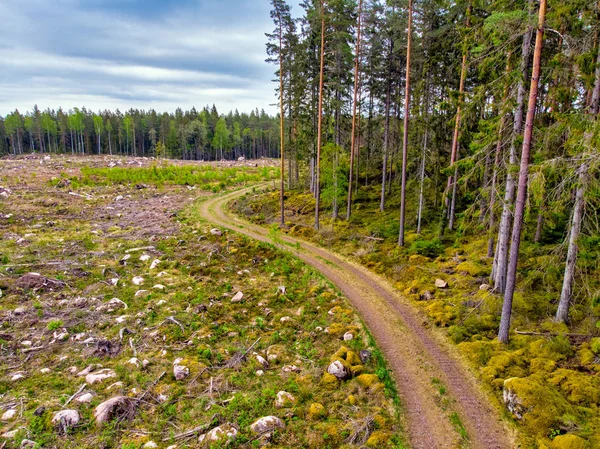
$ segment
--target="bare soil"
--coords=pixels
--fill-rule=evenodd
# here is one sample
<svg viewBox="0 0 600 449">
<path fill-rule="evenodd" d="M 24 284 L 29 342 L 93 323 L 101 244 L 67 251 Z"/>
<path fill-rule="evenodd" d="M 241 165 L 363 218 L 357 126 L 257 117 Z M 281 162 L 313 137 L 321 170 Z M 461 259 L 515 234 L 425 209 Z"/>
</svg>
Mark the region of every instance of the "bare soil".
<svg viewBox="0 0 600 449">
<path fill-rule="evenodd" d="M 401 295 L 383 278 L 333 253 L 302 240 L 280 234 L 281 248 L 293 252 L 301 259 L 318 270 L 335 284 L 359 312 L 383 351 L 391 367 L 404 404 L 410 443 L 416 449 L 470 447 L 476 449 L 502 449 L 514 447 L 514 441 L 509 430 L 482 390 L 472 374 L 466 369 L 447 344 L 426 327 L 427 323 Z M 201 214 L 209 221 L 259 240 L 274 243 L 270 238 L 266 229 L 243 220 L 225 211 L 227 203 L 251 189 L 245 189 L 208 200 L 201 207 Z M 432 381 L 437 379 L 446 385 L 451 399 L 450 404 L 441 407 L 439 394 Z M 450 414 L 454 409 L 468 432 L 467 442 L 450 422 Z"/>
</svg>

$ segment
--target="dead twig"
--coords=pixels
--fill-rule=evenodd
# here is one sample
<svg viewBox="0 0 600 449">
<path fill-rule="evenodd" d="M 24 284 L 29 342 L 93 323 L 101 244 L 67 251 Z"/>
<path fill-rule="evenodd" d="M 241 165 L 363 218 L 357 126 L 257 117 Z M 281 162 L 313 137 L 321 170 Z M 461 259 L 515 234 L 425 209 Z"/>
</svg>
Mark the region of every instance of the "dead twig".
<svg viewBox="0 0 600 449">
<path fill-rule="evenodd" d="M 182 332 L 185 332 L 184 326 L 173 317 L 175 316 L 169 316 L 165 321 L 165 322 L 169 321 L 177 325 L 181 328 Z"/>
<path fill-rule="evenodd" d="M 45 348 L 45 346 L 38 346 L 40 347 L 36 347 L 26 348 L 22 349 L 22 353 L 30 353 L 32 352 L 41 350 Z"/>
<path fill-rule="evenodd" d="M 139 402 L 141 402 L 158 383 L 166 374 L 166 370 L 159 375 L 159 377 L 139 396 L 136 400 Z"/>
<path fill-rule="evenodd" d="M 63 408 L 64 408 L 76 397 L 84 390 L 87 385 L 87 383 L 84 383 L 78 390 L 75 394 L 74 394 L 63 404 Z"/>
<path fill-rule="evenodd" d="M 220 414 L 214 414 L 211 419 L 209 423 L 205 424 L 184 432 L 177 434 L 172 437 L 164 438 L 163 442 L 171 441 L 171 439 L 175 440 L 179 440 L 191 438 L 197 435 L 198 433 L 207 431 L 209 429 L 216 426 L 220 420 Z"/>
<path fill-rule="evenodd" d="M 227 368 L 232 368 L 243 361 L 246 357 L 249 352 L 256 346 L 261 339 L 261 337 L 259 337 L 243 354 L 239 355 L 234 355 L 234 357 L 224 366 Z"/>
</svg>

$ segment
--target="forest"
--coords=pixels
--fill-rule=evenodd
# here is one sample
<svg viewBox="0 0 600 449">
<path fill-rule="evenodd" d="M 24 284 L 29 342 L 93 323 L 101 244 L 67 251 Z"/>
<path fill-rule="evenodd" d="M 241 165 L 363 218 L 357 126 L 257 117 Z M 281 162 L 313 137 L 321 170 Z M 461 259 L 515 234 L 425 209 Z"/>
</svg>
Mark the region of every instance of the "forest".
<svg viewBox="0 0 600 449">
<path fill-rule="evenodd" d="M 65 111 L 61 109 L 40 111 L 36 104 L 32 111 L 22 114 L 17 110 L 0 118 L 0 154 L 13 155 L 32 153 L 123 155 L 191 160 L 221 160 L 225 159 L 275 157 L 279 154 L 278 127 L 276 119 L 257 109 L 241 113 L 237 111 L 226 114 L 219 114 L 215 105 L 198 111 L 194 108 L 184 112 L 180 107 L 173 113 L 129 109 L 125 114 L 118 110 L 95 113 L 83 107 Z"/>
</svg>

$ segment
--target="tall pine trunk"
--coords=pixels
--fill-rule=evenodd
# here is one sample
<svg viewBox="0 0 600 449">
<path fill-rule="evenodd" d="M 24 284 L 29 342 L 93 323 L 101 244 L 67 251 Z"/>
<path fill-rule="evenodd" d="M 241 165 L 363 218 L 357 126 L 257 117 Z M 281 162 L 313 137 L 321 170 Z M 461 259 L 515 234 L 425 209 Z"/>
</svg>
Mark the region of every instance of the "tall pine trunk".
<svg viewBox="0 0 600 449">
<path fill-rule="evenodd" d="M 412 0 L 408 0 L 408 14 L 407 37 L 406 75 L 405 88 L 404 122 L 403 139 L 402 169 L 401 180 L 401 198 L 400 225 L 398 245 L 404 247 L 406 199 L 407 158 L 408 150 L 409 136 L 410 94 L 410 80 L 411 58 L 412 30 L 412 21 L 413 7 Z"/>
<path fill-rule="evenodd" d="M 391 80 L 393 44 L 393 40 L 392 38 L 390 44 L 389 57 L 388 78 L 385 105 L 385 117 L 384 140 L 383 156 L 382 179 L 380 205 L 380 211 L 385 211 L 385 203 L 386 187 L 388 164 L 389 141 L 390 123 L 390 114 Z"/>
<path fill-rule="evenodd" d="M 279 62 L 280 68 L 279 72 L 280 84 L 280 225 L 284 226 L 285 222 L 284 193 L 285 185 L 284 180 L 285 161 L 284 156 L 285 155 L 284 148 L 284 94 L 283 71 L 283 27 L 281 14 L 279 17 Z"/>
<path fill-rule="evenodd" d="M 525 207 L 527 191 L 530 151 L 532 143 L 532 138 L 539 84 L 546 12 L 546 0 L 540 0 L 538 29 L 536 35 L 536 41 L 533 62 L 533 68 L 525 127 L 521 157 L 518 186 L 510 251 L 505 294 L 503 304 L 498 340 L 503 343 L 508 343 L 513 299 L 516 282 L 516 275 Z"/>
<path fill-rule="evenodd" d="M 522 46 L 522 57 L 520 67 L 520 77 L 517 89 L 517 104 L 514 117 L 513 132 L 511 142 L 509 158 L 509 168 L 507 171 L 506 184 L 503 207 L 498 234 L 498 242 L 492 272 L 492 279 L 494 282 L 494 288 L 497 292 L 504 293 L 506 285 L 506 274 L 508 262 L 508 253 L 512 224 L 512 208 L 516 187 L 516 181 L 511 168 L 517 165 L 517 151 L 516 147 L 518 140 L 522 134 L 525 99 L 525 81 L 528 78 L 530 50 L 533 31 L 531 27 L 524 36 Z M 533 0 L 529 0 L 529 11 L 532 15 L 533 5 Z"/>
<path fill-rule="evenodd" d="M 315 194 L 316 198 L 315 213 L 315 229 L 319 231 L 320 223 L 319 215 L 320 209 L 320 167 L 321 155 L 322 133 L 322 119 L 323 97 L 324 75 L 325 38 L 325 21 L 324 0 L 320 0 L 321 14 L 321 37 L 320 60 L 319 94 L 318 105 L 317 145 L 316 167 L 315 184 Z"/>
<path fill-rule="evenodd" d="M 352 129 L 351 136 L 350 163 L 347 202 L 346 220 L 350 220 L 352 205 L 352 200 L 353 182 L 355 158 L 356 138 L 357 108 L 358 99 L 359 81 L 360 46 L 361 44 L 361 17 L 363 0 L 359 0 L 357 23 L 357 37 L 355 61 L 354 86 L 353 101 Z"/>
</svg>

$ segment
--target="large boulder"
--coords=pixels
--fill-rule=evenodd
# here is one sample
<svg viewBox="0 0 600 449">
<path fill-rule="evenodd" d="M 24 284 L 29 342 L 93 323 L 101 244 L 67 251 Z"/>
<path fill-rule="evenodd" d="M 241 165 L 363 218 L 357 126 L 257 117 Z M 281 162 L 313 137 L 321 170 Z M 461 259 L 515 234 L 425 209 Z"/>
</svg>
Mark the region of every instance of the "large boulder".
<svg viewBox="0 0 600 449">
<path fill-rule="evenodd" d="M 94 412 L 94 417 L 97 425 L 100 426 L 115 418 L 124 419 L 130 419 L 135 413 L 135 402 L 133 399 L 123 396 L 116 396 L 98 405 Z"/>
<path fill-rule="evenodd" d="M 54 413 L 52 420 L 52 424 L 58 427 L 61 431 L 65 432 L 69 429 L 75 427 L 80 421 L 80 413 L 76 410 L 62 410 Z"/>
</svg>

